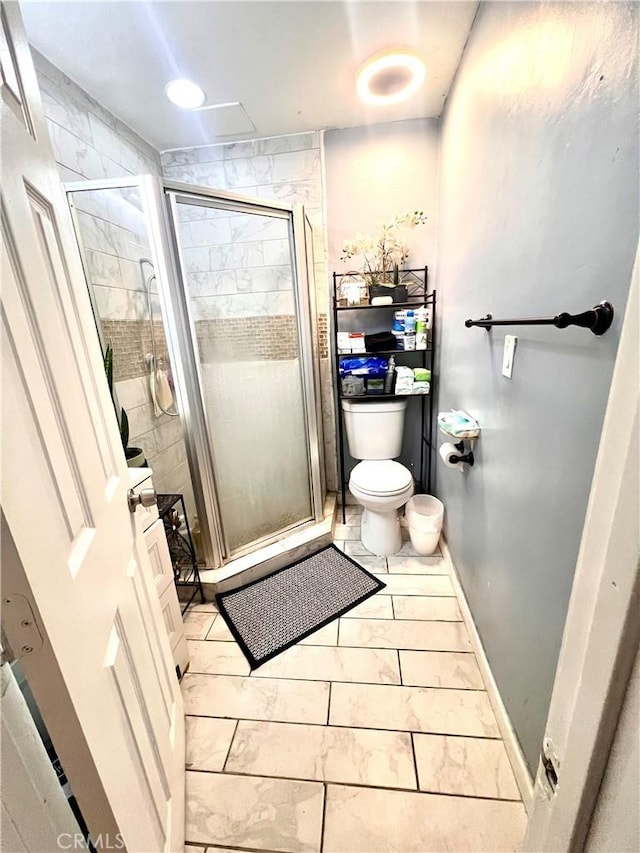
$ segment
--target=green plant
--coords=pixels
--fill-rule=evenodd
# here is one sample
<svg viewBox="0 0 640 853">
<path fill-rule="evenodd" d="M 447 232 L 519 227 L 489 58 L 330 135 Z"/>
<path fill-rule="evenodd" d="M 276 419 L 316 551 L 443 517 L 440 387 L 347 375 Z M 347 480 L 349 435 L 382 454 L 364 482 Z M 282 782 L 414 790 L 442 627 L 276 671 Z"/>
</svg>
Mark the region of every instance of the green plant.
<svg viewBox="0 0 640 853">
<path fill-rule="evenodd" d="M 120 432 L 122 444 L 126 454 L 129 447 L 129 439 L 130 435 L 129 426 L 129 422 L 126 410 L 121 407 L 120 428 Z"/>
<path fill-rule="evenodd" d="M 407 242 L 409 230 L 426 222 L 426 217 L 423 211 L 414 211 L 395 216 L 390 222 L 382 224 L 377 235 L 373 237 L 359 233 L 343 243 L 341 260 L 345 261 L 352 258 L 360 258 L 360 273 L 368 285 L 384 285 L 390 288 L 399 283 L 399 267 L 410 257 Z M 393 281 L 388 280 L 393 270 Z"/>
<path fill-rule="evenodd" d="M 127 414 L 124 408 L 120 407 L 120 413 L 114 398 L 113 379 L 113 350 L 111 344 L 108 344 L 104 354 L 104 367 L 119 427 L 122 444 L 126 455 L 129 441 L 129 422 Z"/>
</svg>

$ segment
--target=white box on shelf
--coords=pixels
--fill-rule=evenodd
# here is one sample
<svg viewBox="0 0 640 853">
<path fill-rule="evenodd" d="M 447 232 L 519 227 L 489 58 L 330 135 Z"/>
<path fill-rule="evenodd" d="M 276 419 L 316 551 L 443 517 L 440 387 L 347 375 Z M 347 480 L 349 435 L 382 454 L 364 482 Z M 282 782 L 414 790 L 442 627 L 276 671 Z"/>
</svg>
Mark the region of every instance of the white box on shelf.
<svg viewBox="0 0 640 853">
<path fill-rule="evenodd" d="M 352 353 L 362 353 L 366 352 L 365 342 L 363 333 L 349 333 L 349 343 Z"/>
<path fill-rule="evenodd" d="M 337 332 L 337 344 L 338 352 L 343 353 L 351 353 L 351 348 L 350 337 L 348 332 Z"/>
</svg>

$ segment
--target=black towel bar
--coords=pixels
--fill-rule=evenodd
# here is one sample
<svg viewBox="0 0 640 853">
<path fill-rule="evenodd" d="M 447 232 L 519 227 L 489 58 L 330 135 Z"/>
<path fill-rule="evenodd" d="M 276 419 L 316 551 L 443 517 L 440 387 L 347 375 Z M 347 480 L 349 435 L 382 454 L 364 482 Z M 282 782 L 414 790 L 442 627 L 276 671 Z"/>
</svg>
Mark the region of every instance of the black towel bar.
<svg viewBox="0 0 640 853">
<path fill-rule="evenodd" d="M 591 309 L 580 314 L 573 315 L 563 312 L 554 317 L 544 318 L 527 318 L 500 320 L 495 320 L 490 313 L 480 320 L 466 320 L 464 325 L 468 328 L 475 326 L 484 328 L 489 332 L 493 326 L 520 325 L 553 325 L 561 329 L 571 326 L 577 326 L 590 329 L 594 335 L 602 335 L 610 328 L 615 313 L 612 304 L 606 300 Z"/>
</svg>

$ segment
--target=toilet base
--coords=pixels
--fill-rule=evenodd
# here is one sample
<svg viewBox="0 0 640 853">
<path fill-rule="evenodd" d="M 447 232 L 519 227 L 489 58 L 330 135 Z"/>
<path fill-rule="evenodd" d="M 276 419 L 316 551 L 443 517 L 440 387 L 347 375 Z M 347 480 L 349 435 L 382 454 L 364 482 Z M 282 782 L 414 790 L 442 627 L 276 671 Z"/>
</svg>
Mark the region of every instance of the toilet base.
<svg viewBox="0 0 640 853">
<path fill-rule="evenodd" d="M 365 548 L 378 556 L 389 556 L 398 552 L 402 545 L 402 538 L 399 517 L 396 508 L 390 512 L 381 512 L 372 510 L 365 507 L 363 511 L 361 526 L 361 541 Z"/>
</svg>

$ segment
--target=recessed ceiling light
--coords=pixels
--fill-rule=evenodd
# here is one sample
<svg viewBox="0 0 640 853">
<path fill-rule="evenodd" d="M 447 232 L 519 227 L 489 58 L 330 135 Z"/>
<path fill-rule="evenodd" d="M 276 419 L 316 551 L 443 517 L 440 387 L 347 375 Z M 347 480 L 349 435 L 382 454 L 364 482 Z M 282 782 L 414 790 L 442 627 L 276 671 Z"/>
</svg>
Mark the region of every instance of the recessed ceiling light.
<svg viewBox="0 0 640 853">
<path fill-rule="evenodd" d="M 187 79 L 177 79 L 168 83 L 165 88 L 165 94 L 170 101 L 181 108 L 190 109 L 195 109 L 200 107 L 204 104 L 206 97 L 205 93 L 199 85 Z"/>
<path fill-rule="evenodd" d="M 423 83 L 425 76 L 425 67 L 422 61 L 415 55 L 406 51 L 393 51 L 371 57 L 359 69 L 357 75 L 357 90 L 362 100 L 368 103 L 384 105 L 396 103 L 406 99 L 415 93 Z"/>
</svg>

